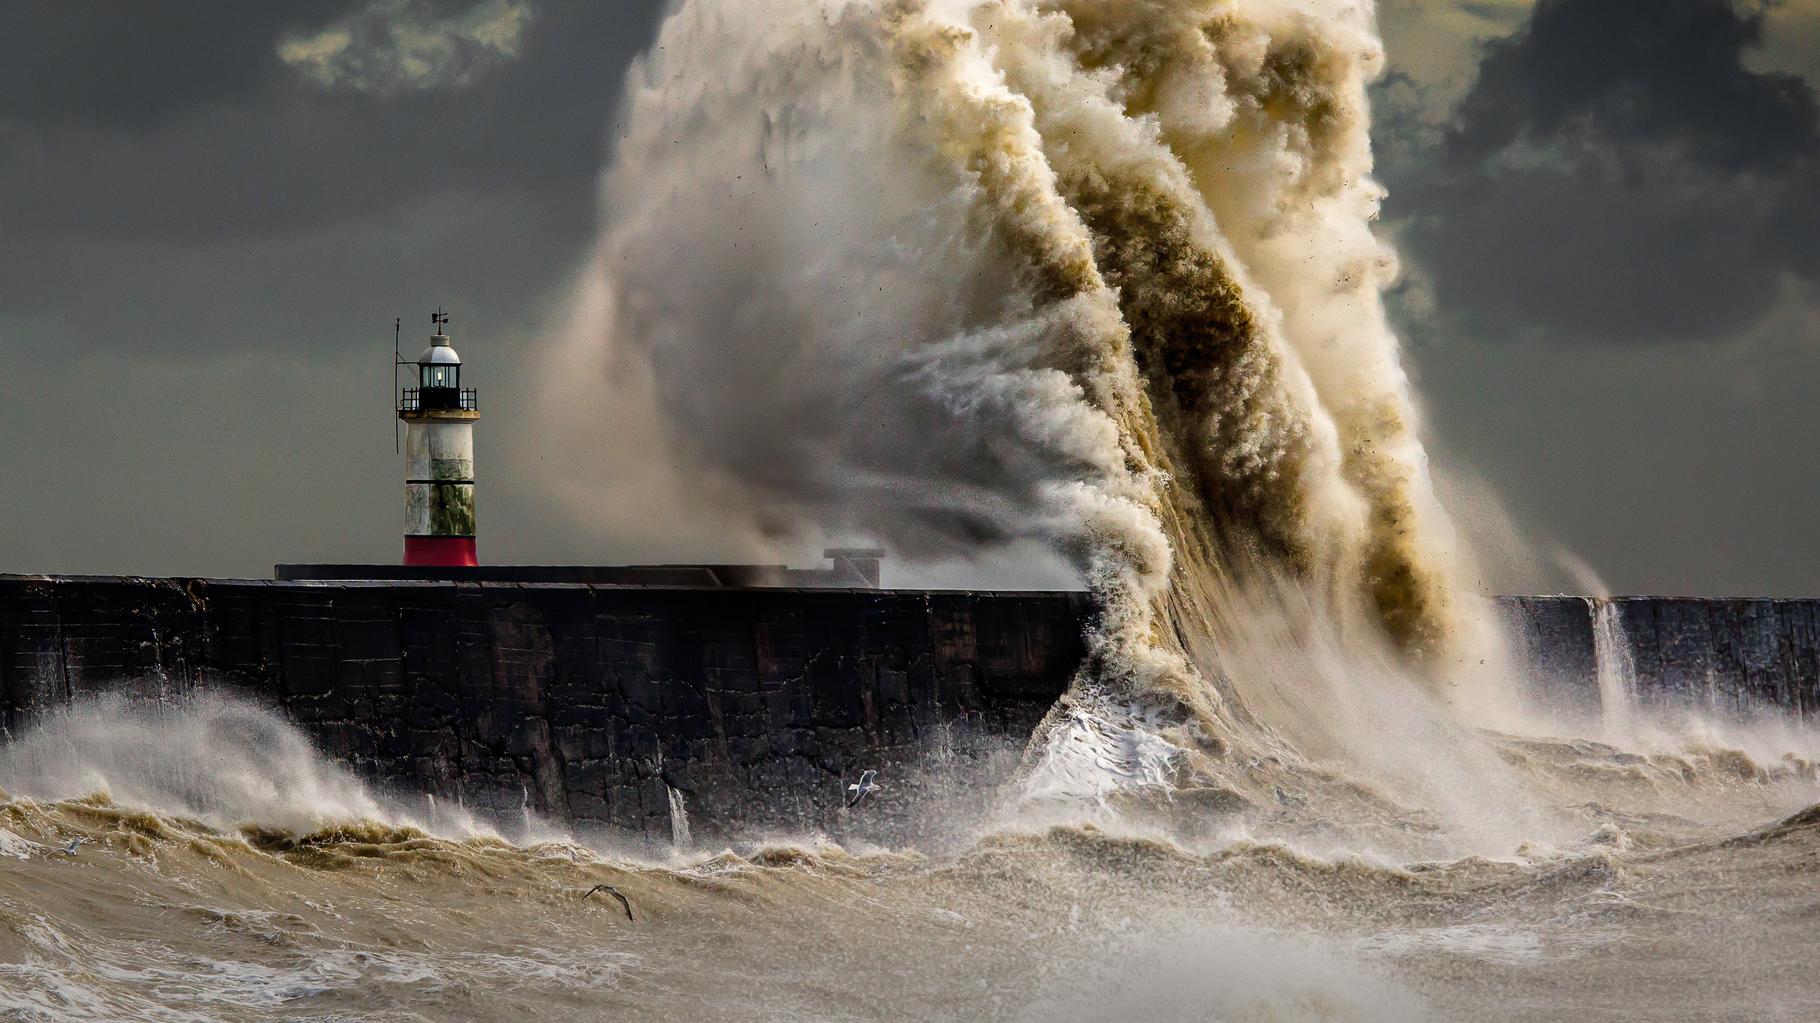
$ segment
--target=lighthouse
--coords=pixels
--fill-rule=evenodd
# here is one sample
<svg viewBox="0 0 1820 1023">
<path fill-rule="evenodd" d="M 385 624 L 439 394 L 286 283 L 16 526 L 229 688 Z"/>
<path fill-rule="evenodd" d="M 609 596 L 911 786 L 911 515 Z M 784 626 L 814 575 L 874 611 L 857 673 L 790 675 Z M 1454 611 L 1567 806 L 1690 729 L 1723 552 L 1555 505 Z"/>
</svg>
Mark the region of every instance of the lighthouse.
<svg viewBox="0 0 1820 1023">
<path fill-rule="evenodd" d="M 406 508 L 403 564 L 410 566 L 477 566 L 473 429 L 479 418 L 475 389 L 461 386 L 461 360 L 445 331 L 449 318 L 439 310 L 431 318 L 436 332 L 417 363 L 417 386 L 405 388 L 400 395 L 396 413 L 405 426 Z"/>
</svg>

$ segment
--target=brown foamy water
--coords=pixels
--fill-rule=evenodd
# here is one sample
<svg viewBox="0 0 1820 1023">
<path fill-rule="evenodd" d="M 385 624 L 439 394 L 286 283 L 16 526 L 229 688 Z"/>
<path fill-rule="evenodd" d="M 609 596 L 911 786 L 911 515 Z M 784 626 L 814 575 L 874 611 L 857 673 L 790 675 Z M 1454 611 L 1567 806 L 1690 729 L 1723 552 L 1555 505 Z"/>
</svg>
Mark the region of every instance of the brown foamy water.
<svg viewBox="0 0 1820 1023">
<path fill-rule="evenodd" d="M 1820 819 L 1812 766 L 1792 758 L 1764 764 L 1727 749 L 1641 756 L 1589 741 L 1494 740 L 1543 789 L 1569 796 L 1557 806 L 1577 840 L 1439 859 L 1394 854 L 1435 842 L 1421 816 L 1382 809 L 1346 821 L 1294 800 L 1217 815 L 1224 833 L 1195 837 L 1208 811 L 1192 801 L 1129 812 L 1094 811 L 1094 823 L 1036 824 L 1009 808 L 1000 823 L 943 852 L 778 841 L 649 863 L 571 841 L 510 842 L 467 823 L 468 838 L 432 835 L 375 799 L 385 818 L 290 831 L 236 815 L 306 816 L 273 779 L 301 773 L 295 762 L 222 786 L 196 787 L 208 754 L 183 771 L 148 760 L 149 781 L 210 819 L 116 804 L 105 797 L 41 801 L 14 794 L 0 804 L 0 1018 L 27 1020 L 517 1020 L 529 1017 L 614 1020 L 1603 1020 L 1804 1020 L 1820 1010 L 1820 983 L 1810 965 L 1820 930 Z M 14 750 L 0 771 L 45 785 Z M 326 782 L 363 791 L 329 764 L 307 764 Z M 625 894 L 633 920 L 607 892 L 583 896 L 602 883 Z"/>
</svg>

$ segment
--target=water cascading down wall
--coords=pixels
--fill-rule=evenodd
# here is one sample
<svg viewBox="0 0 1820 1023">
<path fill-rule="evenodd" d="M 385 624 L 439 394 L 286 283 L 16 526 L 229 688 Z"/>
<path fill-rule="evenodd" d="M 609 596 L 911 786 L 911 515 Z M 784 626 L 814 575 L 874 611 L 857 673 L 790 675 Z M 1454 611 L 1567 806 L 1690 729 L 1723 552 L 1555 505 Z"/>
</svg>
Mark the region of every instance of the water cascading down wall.
<svg viewBox="0 0 1820 1023">
<path fill-rule="evenodd" d="M 1082 634 L 1094 610 L 1085 594 L 622 587 L 515 583 L 319 583 L 0 576 L 0 720 L 10 736 L 69 703 L 118 694 L 176 700 L 200 691 L 224 691 L 271 705 L 311 734 L 323 751 L 387 790 L 454 800 L 486 814 L 529 811 L 571 823 L 669 841 L 683 806 L 697 840 L 766 828 L 841 826 L 843 785 L 872 768 L 903 794 L 976 793 L 1014 768 L 1025 737 L 1067 687 L 1084 654 Z M 1569 712 L 1599 713 L 1600 628 L 1621 627 L 1641 705 L 1686 705 L 1734 715 L 1767 709 L 1802 718 L 1820 717 L 1820 600 L 1511 597 L 1500 608 L 1535 698 Z"/>
</svg>

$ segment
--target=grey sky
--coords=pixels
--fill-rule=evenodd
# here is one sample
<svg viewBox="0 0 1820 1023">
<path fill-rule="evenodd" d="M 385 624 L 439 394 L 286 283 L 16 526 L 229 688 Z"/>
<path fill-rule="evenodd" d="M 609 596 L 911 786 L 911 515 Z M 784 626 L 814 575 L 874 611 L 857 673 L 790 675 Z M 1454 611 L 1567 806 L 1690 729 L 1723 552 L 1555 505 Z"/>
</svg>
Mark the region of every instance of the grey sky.
<svg viewBox="0 0 1820 1023">
<path fill-rule="evenodd" d="M 492 562 L 714 557 L 713 537 L 628 538 L 610 524 L 638 516 L 638 487 L 608 516 L 564 499 L 563 476 L 587 471 L 556 438 L 590 408 L 557 408 L 537 399 L 554 350 L 548 339 L 595 228 L 596 178 L 606 159 L 620 79 L 659 17 L 653 0 L 330 0 L 162 5 L 0 1 L 0 569 L 262 575 L 277 560 L 395 560 L 399 544 L 400 470 L 389 439 L 391 319 L 404 317 L 407 353 L 421 347 L 429 310 L 443 305 L 483 398 L 480 450 L 482 557 Z M 1468 494 L 1461 516 L 1492 552 L 1491 586 L 1571 586 L 1555 559 L 1588 561 L 1616 591 L 1814 592 L 1820 568 L 1820 460 L 1813 451 L 1820 420 L 1820 132 L 1815 106 L 1820 0 L 1738 8 L 1719 0 L 1384 0 L 1380 8 L 1394 73 L 1379 90 L 1386 219 L 1409 270 L 1397 300 L 1443 476 Z M 1495 503 L 1529 540 L 1525 554 L 1512 551 Z"/>
</svg>

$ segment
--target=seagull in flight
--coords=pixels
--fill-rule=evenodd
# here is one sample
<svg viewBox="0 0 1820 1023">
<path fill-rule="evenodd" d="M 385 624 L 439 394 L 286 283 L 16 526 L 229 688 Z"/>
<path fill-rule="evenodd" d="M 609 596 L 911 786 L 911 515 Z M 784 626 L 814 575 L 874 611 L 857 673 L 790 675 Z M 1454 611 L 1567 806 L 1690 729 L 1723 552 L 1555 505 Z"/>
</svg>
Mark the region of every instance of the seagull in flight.
<svg viewBox="0 0 1820 1023">
<path fill-rule="evenodd" d="M 845 805 L 848 809 L 857 808 L 868 796 L 882 788 L 875 781 L 877 772 L 873 770 L 867 770 L 862 773 L 860 780 L 856 783 L 850 784 L 846 787 L 847 794 Z"/>
<path fill-rule="evenodd" d="M 625 912 L 629 922 L 633 921 L 633 914 L 627 897 L 615 887 L 609 884 L 599 884 L 590 889 L 582 898 L 583 902 L 594 894 L 603 890 L 618 900 Z"/>
<path fill-rule="evenodd" d="M 86 837 L 76 837 L 67 844 L 62 851 L 65 855 L 74 856 L 81 845 L 89 841 Z"/>
</svg>

